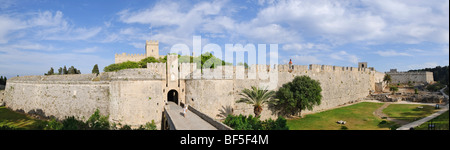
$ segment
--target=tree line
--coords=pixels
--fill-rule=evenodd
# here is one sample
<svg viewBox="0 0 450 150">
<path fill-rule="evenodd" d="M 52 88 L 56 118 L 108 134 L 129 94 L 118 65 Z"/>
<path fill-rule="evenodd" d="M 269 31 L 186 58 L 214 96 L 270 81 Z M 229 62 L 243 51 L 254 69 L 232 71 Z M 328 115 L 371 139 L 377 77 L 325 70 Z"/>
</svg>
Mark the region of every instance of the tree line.
<svg viewBox="0 0 450 150">
<path fill-rule="evenodd" d="M 0 85 L 6 85 L 7 77 L 5 76 L 6 77 L 0 76 Z"/>
<path fill-rule="evenodd" d="M 49 71 L 46 73 L 43 74 L 45 75 L 58 75 L 73 74 L 81 74 L 81 71 L 77 69 L 73 66 L 71 66 L 68 70 L 65 65 L 63 69 L 62 67 L 59 68 L 57 73 L 56 74 L 53 68 L 52 66 Z"/>
<path fill-rule="evenodd" d="M 80 73 L 82 72 L 73 66 L 71 66 L 71 67 L 67 69 L 65 65 L 63 69 L 62 67 L 59 68 L 57 73 L 56 74 L 54 70 L 52 66 L 49 71 L 46 73 L 43 74 L 45 75 L 56 75 L 73 74 L 82 74 Z M 98 64 L 95 64 L 93 68 L 92 73 L 96 73 L 98 75 L 100 73 L 98 68 Z"/>
<path fill-rule="evenodd" d="M 178 62 L 181 63 L 196 63 L 198 69 L 207 68 L 216 68 L 216 66 L 231 65 L 232 65 L 232 63 L 226 62 L 221 59 L 216 57 L 212 54 L 208 52 L 205 53 L 199 56 L 184 56 L 178 55 Z M 105 67 L 104 70 L 106 72 L 119 71 L 117 70 L 136 68 L 147 68 L 147 63 L 166 63 L 167 61 L 167 56 L 165 56 L 157 59 L 153 57 L 148 57 L 137 62 L 129 61 L 116 64 L 112 64 Z"/>
</svg>

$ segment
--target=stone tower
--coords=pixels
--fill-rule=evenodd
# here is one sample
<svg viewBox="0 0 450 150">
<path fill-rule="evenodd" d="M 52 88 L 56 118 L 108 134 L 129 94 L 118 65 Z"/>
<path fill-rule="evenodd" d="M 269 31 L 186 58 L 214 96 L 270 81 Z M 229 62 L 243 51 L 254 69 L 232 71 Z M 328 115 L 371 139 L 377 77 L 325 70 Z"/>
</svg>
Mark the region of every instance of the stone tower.
<svg viewBox="0 0 450 150">
<path fill-rule="evenodd" d="M 364 68 L 368 68 L 367 63 L 368 62 L 359 62 L 358 65 L 359 70 L 360 69 Z"/>
<path fill-rule="evenodd" d="M 145 47 L 146 53 L 146 57 L 150 57 L 150 56 L 155 58 L 159 58 L 160 57 L 159 54 L 159 43 L 156 39 L 156 41 L 150 40 L 151 41 L 146 41 L 146 45 Z"/>
</svg>

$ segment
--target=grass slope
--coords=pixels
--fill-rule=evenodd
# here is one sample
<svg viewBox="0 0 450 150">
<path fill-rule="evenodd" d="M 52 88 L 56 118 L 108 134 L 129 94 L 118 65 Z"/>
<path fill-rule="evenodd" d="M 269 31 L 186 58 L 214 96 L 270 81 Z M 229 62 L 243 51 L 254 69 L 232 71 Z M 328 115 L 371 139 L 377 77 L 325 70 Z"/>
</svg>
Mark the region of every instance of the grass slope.
<svg viewBox="0 0 450 150">
<path fill-rule="evenodd" d="M 436 127 L 436 130 L 449 130 L 449 111 L 447 111 L 442 114 L 431 120 Z M 427 122 L 415 128 L 417 130 L 428 130 L 428 125 L 429 123 Z"/>
<path fill-rule="evenodd" d="M 340 130 L 343 125 L 335 123 L 340 120 L 343 120 L 347 122 L 345 125 L 349 130 L 387 130 L 390 128 L 385 126 L 380 126 L 381 119 L 375 116 L 373 113 L 375 110 L 383 105 L 383 103 L 379 103 L 361 102 L 353 105 L 330 110 L 313 114 L 307 115 L 303 118 L 299 119 L 289 120 L 286 122 L 291 130 Z"/>
<path fill-rule="evenodd" d="M 433 114 L 436 110 L 433 106 L 417 104 L 391 104 L 386 108 L 382 111 L 391 118 L 395 119 L 402 120 L 409 122 L 412 122 Z M 419 109 L 418 106 L 422 106 L 424 108 Z"/>
<path fill-rule="evenodd" d="M 29 129 L 33 130 L 36 129 L 40 129 L 36 126 L 44 121 L 36 119 L 27 116 L 23 114 L 18 113 L 10 110 L 5 107 L 0 107 L 0 128 L 5 126 L 8 127 L 18 129 L 25 129 L 29 130 Z"/>
</svg>

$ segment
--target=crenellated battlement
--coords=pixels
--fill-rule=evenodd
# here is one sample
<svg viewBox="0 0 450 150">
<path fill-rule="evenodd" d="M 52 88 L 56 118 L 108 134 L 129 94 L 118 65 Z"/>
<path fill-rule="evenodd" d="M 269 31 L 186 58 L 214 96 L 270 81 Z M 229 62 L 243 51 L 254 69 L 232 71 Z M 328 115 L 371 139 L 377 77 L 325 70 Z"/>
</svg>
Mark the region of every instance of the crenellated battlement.
<svg viewBox="0 0 450 150">
<path fill-rule="evenodd" d="M 131 54 L 124 53 L 120 54 L 115 54 L 116 59 L 118 57 L 129 57 L 140 56 L 145 57 L 145 54 Z"/>
<path fill-rule="evenodd" d="M 159 44 L 159 41 L 157 40 L 146 40 L 146 44 L 149 44 L 147 45 L 152 44 L 157 44 L 155 45 Z"/>
<path fill-rule="evenodd" d="M 116 64 L 128 61 L 133 61 L 137 62 L 147 57 L 146 56 L 145 54 L 131 54 L 123 53 L 121 54 L 115 54 L 115 62 Z"/>
</svg>

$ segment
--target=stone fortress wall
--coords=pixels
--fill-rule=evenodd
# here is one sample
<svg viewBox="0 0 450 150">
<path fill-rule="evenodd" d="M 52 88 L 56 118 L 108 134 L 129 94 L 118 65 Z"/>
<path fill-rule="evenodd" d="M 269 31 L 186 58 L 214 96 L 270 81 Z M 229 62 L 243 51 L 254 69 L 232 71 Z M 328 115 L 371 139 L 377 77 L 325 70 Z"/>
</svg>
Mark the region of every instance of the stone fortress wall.
<svg viewBox="0 0 450 150">
<path fill-rule="evenodd" d="M 133 61 L 137 62 L 147 57 L 146 56 L 145 54 L 131 54 L 123 53 L 121 54 L 115 54 L 115 62 L 116 64 L 128 61 Z"/>
<path fill-rule="evenodd" d="M 150 63 L 147 68 L 122 70 L 115 72 L 102 73 L 97 76 L 93 74 L 68 75 L 32 76 L 17 77 L 9 79 L 5 91 L 4 101 L 6 106 L 14 110 L 21 110 L 25 112 L 42 112 L 47 116 L 54 116 L 61 119 L 67 116 L 75 116 L 81 119 L 87 119 L 98 108 L 102 114 L 109 116 L 111 122 L 138 126 L 154 120 L 159 128 L 161 121 L 161 114 L 167 99 L 168 90 L 178 90 L 180 103 L 188 104 L 213 118 L 221 119 L 218 115 L 227 108 L 232 108 L 235 114 L 253 114 L 253 107 L 247 104 L 238 104 L 234 102 L 240 98 L 239 93 L 244 89 L 253 86 L 268 86 L 276 79 L 273 90 L 276 90 L 284 84 L 293 80 L 294 76 L 307 75 L 321 83 L 323 99 L 321 105 L 314 108 L 314 111 L 307 111 L 303 113 L 310 113 L 331 108 L 361 99 L 369 95 L 369 91 L 374 90 L 375 82 L 381 82 L 383 74 L 370 69 L 321 65 L 311 65 L 307 66 L 295 65 L 291 71 L 288 65 L 278 65 L 274 66 L 262 65 L 253 65 L 246 69 L 242 66 L 221 66 L 214 69 L 197 69 L 195 63 L 179 63 L 178 82 L 178 87 L 172 87 L 171 82 L 167 82 L 169 78 L 165 63 Z M 265 106 L 262 115 L 263 119 L 276 117 L 277 113 Z"/>
<path fill-rule="evenodd" d="M 5 104 L 8 108 L 29 113 L 38 113 L 45 116 L 53 116 L 60 120 L 70 115 L 85 120 L 98 108 L 103 115 L 109 115 L 110 122 L 138 126 L 154 120 L 159 128 L 165 104 L 173 98 L 168 96 L 177 97 L 175 102 L 179 104 L 188 104 L 203 113 L 215 119 L 223 119 L 218 115 L 227 109 L 232 109 L 235 114 L 253 115 L 253 106 L 246 104 L 239 103 L 235 101 L 241 98 L 239 94 L 243 89 L 253 86 L 266 87 L 270 90 L 277 90 L 284 84 L 291 81 L 297 76 L 305 75 L 320 82 L 322 89 L 322 104 L 315 107 L 313 111 L 304 111 L 303 114 L 329 109 L 365 98 L 371 92 L 381 89 L 384 73 L 378 72 L 371 68 L 367 68 L 367 62 L 360 63 L 357 68 L 313 64 L 308 66 L 298 65 L 293 65 L 291 70 L 289 65 L 252 65 L 247 69 L 242 66 L 218 66 L 214 69 L 198 69 L 196 63 L 178 63 L 178 55 L 167 55 L 167 63 L 148 63 L 146 68 L 120 70 L 116 72 L 105 72 L 98 75 L 94 74 L 31 76 L 16 77 L 8 80 L 4 94 L 0 96 L 0 104 Z M 159 54 L 158 41 L 146 41 L 146 53 L 134 55 L 123 54 L 115 56 L 115 63 L 130 61 L 138 61 L 150 56 L 160 58 Z M 276 118 L 278 113 L 267 106 L 263 106 L 262 119 Z"/>
<path fill-rule="evenodd" d="M 244 70 L 243 66 L 229 67 L 220 67 L 209 72 L 207 76 L 202 76 L 202 80 L 196 79 L 190 79 L 186 80 L 186 87 L 187 91 L 186 96 L 187 104 L 191 105 L 200 111 L 214 118 L 219 119 L 218 114 L 228 108 L 232 108 L 235 114 L 253 115 L 253 106 L 234 102 L 240 98 L 239 93 L 245 88 L 251 88 L 251 86 L 262 86 L 270 84 L 270 74 L 276 72 L 277 81 L 276 86 L 273 90 L 277 90 L 284 84 L 293 80 L 295 76 L 305 75 L 320 82 L 322 89 L 322 104 L 315 107 L 313 111 L 304 111 L 303 114 L 313 113 L 319 111 L 329 109 L 341 105 L 354 102 L 362 99 L 368 96 L 370 91 L 374 91 L 377 83 L 381 82 L 385 74 L 366 68 L 342 67 L 337 66 L 319 65 L 314 64 L 309 66 L 295 65 L 293 67 L 294 69 L 290 71 L 288 65 L 278 65 L 271 67 L 267 65 L 251 65 L 248 70 Z M 262 119 L 273 118 L 277 117 L 277 113 L 266 105 L 262 114 Z M 233 72 L 232 77 L 226 76 L 226 72 Z M 241 74 L 238 70 L 242 70 Z M 204 69 L 203 73 L 206 73 Z"/>
<path fill-rule="evenodd" d="M 387 75 L 388 73 L 391 77 L 392 83 L 408 83 L 412 82 L 417 83 L 426 83 L 430 84 L 434 82 L 433 73 L 424 71 L 422 72 L 397 72 L 397 69 L 391 69 L 390 72 L 386 72 Z"/>
</svg>

